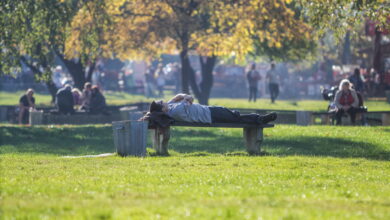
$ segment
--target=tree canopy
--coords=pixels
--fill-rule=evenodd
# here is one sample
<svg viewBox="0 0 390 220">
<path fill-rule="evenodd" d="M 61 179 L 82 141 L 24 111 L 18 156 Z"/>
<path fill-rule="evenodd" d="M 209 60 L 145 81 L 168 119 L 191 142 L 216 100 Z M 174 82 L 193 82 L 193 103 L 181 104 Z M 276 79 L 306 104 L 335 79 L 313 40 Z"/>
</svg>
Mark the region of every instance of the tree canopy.
<svg viewBox="0 0 390 220">
<path fill-rule="evenodd" d="M 313 44 L 309 42 L 312 38 L 310 26 L 301 19 L 296 13 L 296 6 L 287 0 L 251 0 L 245 1 L 223 0 L 216 1 L 200 0 L 185 0 L 181 1 L 173 0 L 154 1 L 150 0 L 115 0 L 105 2 L 105 11 L 110 18 L 110 25 L 105 27 L 99 42 L 91 45 L 100 45 L 99 48 L 104 56 L 117 56 L 123 59 L 146 59 L 159 56 L 164 53 L 173 54 L 180 54 L 182 65 L 182 82 L 183 92 L 189 92 L 189 85 L 197 98 L 203 103 L 207 103 L 208 98 L 212 84 L 212 71 L 216 61 L 216 57 L 223 56 L 235 56 L 239 59 L 244 59 L 249 53 L 255 56 L 264 55 L 274 58 L 281 57 L 287 59 L 296 56 L 300 58 L 309 51 L 313 51 Z M 67 51 L 67 55 L 78 56 L 79 52 L 84 50 L 83 43 L 84 36 L 89 36 L 90 31 L 81 31 L 84 26 L 91 27 L 90 17 L 83 15 L 76 15 L 72 27 L 74 38 L 70 38 L 71 46 Z M 195 81 L 195 75 L 188 58 L 188 54 L 196 54 L 200 56 L 200 62 L 202 66 L 202 81 L 198 86 Z"/>
<path fill-rule="evenodd" d="M 2 62 L 0 69 L 2 73 L 9 72 L 22 61 L 41 71 L 41 77 L 50 76 L 50 69 L 54 55 L 59 57 L 69 69 L 74 69 L 72 75 L 79 87 L 86 81 L 90 80 L 91 71 L 85 73 L 86 66 L 90 66 L 89 70 L 93 70 L 95 59 L 101 57 L 128 59 L 150 59 L 158 57 L 162 54 L 179 54 L 182 62 L 182 82 L 184 92 L 192 91 L 201 102 L 207 102 L 213 80 L 212 71 L 218 57 L 234 56 L 238 59 L 244 60 L 249 56 L 265 56 L 273 60 L 301 60 L 314 51 L 316 44 L 314 33 L 319 30 L 320 34 L 329 28 L 342 34 L 355 24 L 357 20 L 362 21 L 366 18 L 374 19 L 382 29 L 386 26 L 390 8 L 388 1 L 354 0 L 356 1 L 338 0 L 325 1 L 291 0 L 249 0 L 245 1 L 229 0 L 115 0 L 33 0 L 5 0 L 0 3 L 1 19 L 0 58 Z M 195 73 L 188 58 L 190 54 L 199 55 L 202 71 L 202 82 L 198 85 L 195 79 Z"/>
<path fill-rule="evenodd" d="M 304 11 L 304 15 L 317 30 L 318 34 L 324 34 L 326 31 L 331 30 L 339 37 L 343 37 L 347 31 L 357 27 L 363 23 L 367 19 L 377 22 L 377 26 L 381 30 L 387 29 L 390 30 L 390 1 L 386 0 L 329 0 L 325 1 L 321 0 L 301 0 L 299 1 Z"/>
</svg>

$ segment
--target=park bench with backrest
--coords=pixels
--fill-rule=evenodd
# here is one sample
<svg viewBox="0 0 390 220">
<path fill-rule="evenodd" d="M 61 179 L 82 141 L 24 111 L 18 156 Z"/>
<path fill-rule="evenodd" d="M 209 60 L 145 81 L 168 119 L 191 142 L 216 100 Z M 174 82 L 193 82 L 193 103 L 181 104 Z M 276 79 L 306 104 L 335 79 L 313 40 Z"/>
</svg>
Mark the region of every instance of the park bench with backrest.
<svg viewBox="0 0 390 220">
<path fill-rule="evenodd" d="M 259 125 L 255 124 L 235 123 L 211 123 L 213 124 L 196 123 L 182 122 L 176 121 L 168 127 L 149 127 L 149 129 L 154 129 L 153 138 L 154 147 L 157 153 L 163 155 L 168 154 L 168 145 L 170 138 L 170 127 L 202 127 L 225 128 L 243 128 L 243 135 L 247 150 L 250 155 L 258 155 L 261 153 L 260 149 L 263 139 L 263 129 L 273 127 L 275 126 L 272 124 L 267 124 Z"/>
</svg>

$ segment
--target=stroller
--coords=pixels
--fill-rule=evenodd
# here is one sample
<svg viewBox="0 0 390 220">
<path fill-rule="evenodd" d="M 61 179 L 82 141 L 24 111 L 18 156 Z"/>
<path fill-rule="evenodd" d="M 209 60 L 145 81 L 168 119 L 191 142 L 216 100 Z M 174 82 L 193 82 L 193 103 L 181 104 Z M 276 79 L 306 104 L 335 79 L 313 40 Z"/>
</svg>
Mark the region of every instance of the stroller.
<svg viewBox="0 0 390 220">
<path fill-rule="evenodd" d="M 337 86 L 333 86 L 329 89 L 322 89 L 321 93 L 323 98 L 325 101 L 329 101 L 327 109 L 327 112 L 336 112 L 337 110 L 337 108 L 335 102 L 334 103 L 335 96 L 338 90 L 338 88 Z"/>
<path fill-rule="evenodd" d="M 333 86 L 329 89 L 322 89 L 321 93 L 324 100 L 329 101 L 328 107 L 327 108 L 327 112 L 331 114 L 331 120 L 333 126 L 336 122 L 336 118 L 335 116 L 338 109 L 335 103 L 335 97 L 337 92 L 339 88 L 337 86 Z M 364 102 L 363 97 L 360 92 L 356 92 L 359 100 L 359 106 L 357 111 L 358 113 L 362 113 L 362 120 L 361 118 L 362 125 L 366 125 L 367 124 L 366 119 L 364 113 L 366 113 L 368 110 L 366 106 L 364 106 Z"/>
</svg>

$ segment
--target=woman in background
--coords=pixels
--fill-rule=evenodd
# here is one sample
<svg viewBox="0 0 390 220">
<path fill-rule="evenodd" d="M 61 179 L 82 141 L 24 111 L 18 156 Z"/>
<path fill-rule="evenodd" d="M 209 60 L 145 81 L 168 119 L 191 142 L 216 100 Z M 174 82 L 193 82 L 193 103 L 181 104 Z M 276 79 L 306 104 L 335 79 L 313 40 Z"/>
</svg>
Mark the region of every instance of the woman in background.
<svg viewBox="0 0 390 220">
<path fill-rule="evenodd" d="M 355 124 L 355 119 L 357 110 L 359 106 L 359 102 L 358 97 L 356 91 L 351 88 L 351 84 L 349 80 L 345 79 L 341 81 L 339 86 L 339 90 L 336 94 L 335 99 L 335 103 L 338 109 L 336 113 L 336 124 L 339 125 L 341 124 L 341 118 L 344 113 L 348 113 L 350 115 L 352 124 Z"/>
<path fill-rule="evenodd" d="M 35 98 L 33 97 L 34 91 L 34 90 L 30 88 L 30 89 L 27 90 L 25 94 L 20 97 L 19 104 L 19 116 L 18 118 L 19 124 L 27 124 L 28 122 L 29 112 L 30 108 L 33 109 L 35 109 Z"/>
</svg>

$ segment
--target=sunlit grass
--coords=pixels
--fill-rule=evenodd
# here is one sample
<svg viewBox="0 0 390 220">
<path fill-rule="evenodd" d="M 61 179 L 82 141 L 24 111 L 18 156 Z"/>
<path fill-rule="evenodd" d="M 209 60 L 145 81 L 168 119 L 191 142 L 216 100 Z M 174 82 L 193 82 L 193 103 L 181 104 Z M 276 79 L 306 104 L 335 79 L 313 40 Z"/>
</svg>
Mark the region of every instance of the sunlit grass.
<svg viewBox="0 0 390 220">
<path fill-rule="evenodd" d="M 277 100 L 276 103 L 271 103 L 269 99 L 260 99 L 255 103 L 249 102 L 245 99 L 216 98 L 215 98 L 211 98 L 209 104 L 223 106 L 230 108 L 241 108 L 260 109 L 283 110 L 296 110 L 319 111 L 325 111 L 329 102 L 321 100 Z M 123 105 L 140 102 L 151 102 L 153 98 L 147 98 L 142 95 L 132 95 L 127 93 L 113 92 L 104 92 L 108 105 Z M 0 105 L 17 105 L 20 96 L 23 92 L 10 93 L 8 92 L 0 92 Z M 368 107 L 369 111 L 390 111 L 390 104 L 385 101 L 366 101 L 365 104 Z M 50 101 L 51 99 L 49 95 L 35 94 L 36 98 L 36 102 L 38 106 L 51 106 Z M 172 94 L 170 94 L 165 96 L 165 101 L 171 98 Z"/>
<path fill-rule="evenodd" d="M 296 110 L 319 111 L 327 111 L 328 102 L 323 100 L 278 100 L 274 103 L 271 103 L 269 99 L 258 99 L 257 102 L 249 102 L 245 99 L 231 99 L 225 98 L 227 99 L 218 98 L 220 99 L 210 99 L 210 105 L 215 105 L 226 106 L 232 108 L 243 108 L 260 109 L 283 110 Z M 384 101 L 365 101 L 365 105 L 367 106 L 369 111 L 390 111 L 390 104 Z"/>
<path fill-rule="evenodd" d="M 62 155 L 81 155 L 114 152 L 111 126 L 50 126 L 26 127 L 3 125 L 0 129 L 1 200 L 0 201 L 2 219 L 40 219 L 44 218 L 67 219 L 185 219 L 350 219 L 389 219 L 390 189 L 390 127 L 339 127 L 319 126 L 305 127 L 280 125 L 265 130 L 263 149 L 269 156 L 261 157 L 249 157 L 245 152 L 241 129 L 199 128 L 173 128 L 170 146 L 171 157 L 122 158 L 117 156 L 98 158 L 63 158 Z"/>
</svg>

